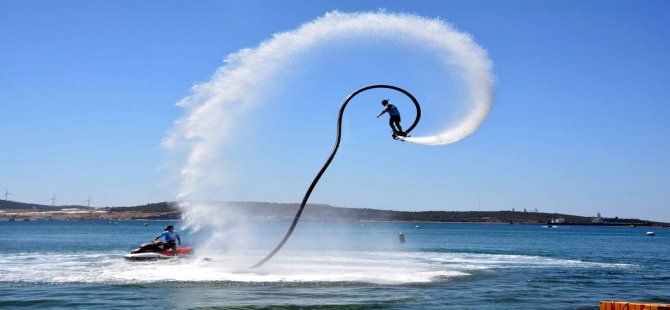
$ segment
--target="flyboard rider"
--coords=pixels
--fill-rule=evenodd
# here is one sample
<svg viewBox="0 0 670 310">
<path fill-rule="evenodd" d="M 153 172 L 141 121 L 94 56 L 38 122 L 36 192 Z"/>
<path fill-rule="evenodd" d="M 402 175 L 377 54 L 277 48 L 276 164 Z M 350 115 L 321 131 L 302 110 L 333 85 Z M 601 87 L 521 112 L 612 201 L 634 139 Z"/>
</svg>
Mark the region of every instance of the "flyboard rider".
<svg viewBox="0 0 670 310">
<path fill-rule="evenodd" d="M 395 105 L 389 103 L 389 99 L 385 99 L 380 102 L 384 107 L 383 111 L 377 116 L 377 118 L 381 117 L 384 113 L 389 112 L 389 125 L 393 131 L 392 135 L 395 140 L 399 136 L 408 136 L 402 129 L 401 124 L 400 126 L 401 119 L 399 111 Z"/>
</svg>

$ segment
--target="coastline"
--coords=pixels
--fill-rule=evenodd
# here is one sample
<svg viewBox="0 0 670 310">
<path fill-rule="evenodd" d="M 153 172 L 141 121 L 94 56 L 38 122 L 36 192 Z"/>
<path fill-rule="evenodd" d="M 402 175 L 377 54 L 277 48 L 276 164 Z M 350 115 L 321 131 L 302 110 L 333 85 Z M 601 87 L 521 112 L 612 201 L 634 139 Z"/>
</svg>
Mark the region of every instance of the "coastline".
<svg viewBox="0 0 670 310">
<path fill-rule="evenodd" d="M 309 204 L 303 214 L 303 221 L 355 222 L 378 222 L 433 223 L 513 224 L 523 224 L 557 226 L 633 226 L 670 227 L 670 223 L 635 219 L 588 217 L 554 213 L 511 211 L 401 211 L 336 207 L 322 204 Z M 181 211 L 174 202 L 164 202 L 128 207 L 114 207 L 96 208 L 84 206 L 47 206 L 8 201 L 0 201 L 0 221 L 90 220 L 109 221 L 172 221 L 181 219 Z M 293 203 L 240 202 L 213 202 L 217 207 L 226 212 L 228 218 L 238 221 L 273 222 L 291 220 L 300 205 Z"/>
</svg>

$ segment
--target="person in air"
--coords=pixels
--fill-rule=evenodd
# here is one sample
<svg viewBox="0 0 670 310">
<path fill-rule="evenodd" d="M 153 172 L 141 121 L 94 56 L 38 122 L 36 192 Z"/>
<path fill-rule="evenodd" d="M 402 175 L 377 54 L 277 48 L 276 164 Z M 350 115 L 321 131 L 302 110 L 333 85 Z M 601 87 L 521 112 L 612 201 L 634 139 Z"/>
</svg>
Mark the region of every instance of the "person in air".
<svg viewBox="0 0 670 310">
<path fill-rule="evenodd" d="M 384 113 L 388 112 L 390 117 L 389 120 L 389 125 L 393 131 L 393 137 L 395 138 L 398 136 L 406 136 L 406 133 L 402 129 L 401 124 L 400 126 L 401 119 L 399 111 L 395 105 L 389 103 L 387 98 L 381 101 L 381 103 L 384 107 L 383 111 L 377 116 L 377 118 L 381 117 Z"/>
<path fill-rule="evenodd" d="M 173 225 L 168 225 L 165 229 L 163 233 L 154 239 L 154 241 L 158 240 L 161 238 L 165 239 L 164 240 L 163 250 L 171 249 L 172 251 L 176 250 L 176 246 L 175 241 L 181 246 L 181 242 L 180 237 L 178 233 L 174 231 L 174 229 Z"/>
</svg>

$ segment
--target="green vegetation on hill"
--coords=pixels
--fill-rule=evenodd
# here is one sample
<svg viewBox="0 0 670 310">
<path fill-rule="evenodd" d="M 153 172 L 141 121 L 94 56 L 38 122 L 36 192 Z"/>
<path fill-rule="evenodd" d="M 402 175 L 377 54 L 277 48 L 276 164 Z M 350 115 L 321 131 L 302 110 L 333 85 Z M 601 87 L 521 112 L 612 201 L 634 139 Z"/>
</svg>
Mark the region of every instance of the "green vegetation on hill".
<svg viewBox="0 0 670 310">
<path fill-rule="evenodd" d="M 415 212 L 371 209 L 342 208 L 321 204 L 309 204 L 304 210 L 303 219 L 308 220 L 366 221 L 407 221 L 426 222 L 497 223 L 544 224 L 556 219 L 562 218 L 566 223 L 575 224 L 592 224 L 593 218 L 566 214 L 533 212 L 509 211 L 423 211 Z M 228 209 L 227 214 L 241 219 L 262 220 L 291 220 L 300 206 L 294 203 L 237 202 L 228 202 L 226 203 L 206 203 L 222 209 Z M 173 220 L 180 211 L 175 202 L 164 202 L 141 206 L 122 208 L 113 208 L 109 210 L 118 211 L 141 210 L 147 212 L 163 212 Z M 635 219 L 606 218 L 603 224 L 618 225 L 667 225 L 666 223 L 652 222 Z"/>
<path fill-rule="evenodd" d="M 652 222 L 635 219 L 605 218 L 599 223 L 593 224 L 593 218 L 573 215 L 550 213 L 511 211 L 420 211 L 416 212 L 368 209 L 343 208 L 320 204 L 309 204 L 304 210 L 302 217 L 305 220 L 364 221 L 401 221 L 459 223 L 506 223 L 529 224 L 544 224 L 560 218 L 569 224 L 586 225 L 643 225 L 670 226 L 668 223 Z M 22 212 L 28 217 L 28 213 L 40 213 L 35 211 L 56 211 L 68 208 L 76 208 L 82 210 L 90 210 L 88 216 L 77 215 L 79 219 L 181 219 L 181 210 L 176 202 L 161 202 L 129 207 L 89 208 L 82 206 L 49 206 L 8 201 L 0 201 L 0 209 Z M 290 203 L 237 202 L 208 202 L 203 204 L 226 211 L 226 216 L 230 219 L 272 221 L 293 219 L 300 204 Z M 57 219 L 75 218 L 75 215 L 60 215 Z M 4 217 L 10 218 L 7 212 Z M 18 218 L 15 212 L 14 217 Z"/>
<path fill-rule="evenodd" d="M 179 210 L 177 203 L 173 202 L 161 202 L 157 203 L 152 203 L 138 206 L 126 207 L 115 207 L 107 208 L 112 212 L 123 212 L 127 211 L 142 212 L 161 212 L 165 213 L 178 212 Z"/>
<path fill-rule="evenodd" d="M 65 206 L 53 206 L 37 204 L 26 203 L 18 202 L 7 200 L 0 200 L 0 210 L 20 210 L 43 211 L 52 211 L 61 210 L 65 208 L 72 208 L 87 209 L 91 208 L 84 206 L 73 205 Z"/>
</svg>

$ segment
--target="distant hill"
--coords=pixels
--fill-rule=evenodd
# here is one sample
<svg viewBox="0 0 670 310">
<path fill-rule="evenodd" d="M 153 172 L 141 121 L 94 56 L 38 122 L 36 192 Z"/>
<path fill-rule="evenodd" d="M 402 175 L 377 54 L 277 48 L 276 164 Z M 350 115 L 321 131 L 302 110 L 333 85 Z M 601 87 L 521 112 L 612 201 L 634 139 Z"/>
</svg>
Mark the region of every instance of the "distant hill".
<svg viewBox="0 0 670 310">
<path fill-rule="evenodd" d="M 593 218 L 566 214 L 512 211 L 419 211 L 415 212 L 356 208 L 335 207 L 323 204 L 308 204 L 303 213 L 302 220 L 354 221 L 398 221 L 421 222 L 464 223 L 544 224 L 558 218 L 560 222 L 551 225 L 605 225 L 670 226 L 668 223 L 654 222 L 635 219 L 603 218 L 597 223 L 593 223 Z M 4 218 L 10 220 L 51 219 L 56 220 L 69 219 L 128 220 L 135 219 L 158 220 L 175 220 L 181 218 L 181 210 L 176 202 L 162 202 L 136 206 L 124 207 L 91 208 L 83 206 L 51 206 L 10 201 L 0 201 L 0 219 Z M 300 205 L 296 203 L 238 202 L 193 202 L 194 205 L 205 204 L 218 210 L 227 219 L 269 221 L 292 220 Z"/>
<path fill-rule="evenodd" d="M 492 223 L 545 224 L 555 219 L 562 219 L 563 223 L 555 223 L 551 225 L 569 224 L 574 225 L 639 225 L 670 226 L 668 223 L 646 221 L 637 219 L 603 218 L 601 223 L 593 223 L 593 218 L 566 214 L 516 211 L 420 211 L 416 212 L 370 209 L 335 207 L 323 204 L 308 204 L 302 215 L 303 220 L 362 221 L 393 221 L 461 223 Z M 202 202 L 197 204 L 205 204 L 220 209 L 227 218 L 247 220 L 261 220 L 272 221 L 293 219 L 299 207 L 297 203 L 240 202 Z M 126 212 L 131 211 L 154 212 L 169 215 L 169 217 L 158 216 L 154 219 L 179 219 L 181 211 L 175 202 L 163 202 L 132 207 L 110 208 L 111 212 Z"/>
<path fill-rule="evenodd" d="M 0 210 L 24 210 L 47 211 L 54 211 L 61 210 L 64 208 L 73 208 L 90 209 L 90 207 L 74 205 L 68 206 L 53 206 L 37 204 L 25 203 L 6 200 L 0 200 Z"/>
<path fill-rule="evenodd" d="M 143 205 L 127 207 L 115 207 L 105 208 L 113 212 L 124 212 L 128 211 L 143 212 L 161 212 L 163 213 L 178 212 L 180 211 L 178 206 L 176 202 L 161 202 L 157 203 L 152 203 Z"/>
</svg>

